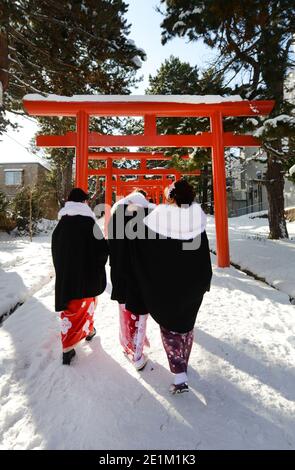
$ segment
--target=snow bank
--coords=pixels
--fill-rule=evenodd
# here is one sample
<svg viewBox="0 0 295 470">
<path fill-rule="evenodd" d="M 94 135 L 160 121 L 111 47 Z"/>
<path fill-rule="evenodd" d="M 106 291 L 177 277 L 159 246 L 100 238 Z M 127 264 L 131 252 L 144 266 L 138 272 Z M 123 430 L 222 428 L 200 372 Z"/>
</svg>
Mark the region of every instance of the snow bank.
<svg viewBox="0 0 295 470">
<path fill-rule="evenodd" d="M 229 219 L 230 258 L 232 262 L 240 266 L 243 270 L 247 270 L 257 276 L 266 280 L 269 284 L 287 294 L 291 297 L 295 298 L 295 222 L 287 223 L 290 240 L 271 240 L 267 239 L 269 232 L 268 218 L 258 218 L 257 216 L 267 212 L 262 212 Z M 207 221 L 207 231 L 212 249 L 216 250 L 215 231 L 215 223 L 213 217 L 208 216 Z"/>
<path fill-rule="evenodd" d="M 0 236 L 0 319 L 18 304 L 22 303 L 47 283 L 53 276 L 53 267 L 51 257 L 51 232 L 46 235 L 41 235 L 34 237 L 32 243 L 28 238 L 22 237 L 18 237 L 1 233 Z"/>
<path fill-rule="evenodd" d="M 53 220 L 42 218 L 37 223 L 37 232 L 48 233 L 52 231 L 55 227 L 57 224 L 57 220 Z"/>
</svg>

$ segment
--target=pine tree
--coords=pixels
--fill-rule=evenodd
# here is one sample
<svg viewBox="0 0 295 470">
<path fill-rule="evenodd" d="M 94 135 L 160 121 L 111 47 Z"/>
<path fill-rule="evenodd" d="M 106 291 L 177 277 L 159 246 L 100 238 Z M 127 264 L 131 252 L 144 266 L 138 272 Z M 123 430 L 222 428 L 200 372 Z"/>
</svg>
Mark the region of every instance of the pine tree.
<svg viewBox="0 0 295 470">
<path fill-rule="evenodd" d="M 44 213 L 44 201 L 46 198 L 46 194 L 40 190 L 41 188 L 37 186 L 25 186 L 18 192 L 13 201 L 12 205 L 14 217 L 16 221 L 17 228 L 20 233 L 28 233 L 31 240 L 33 236 L 37 230 L 37 224 L 39 220 L 43 217 Z"/>
<path fill-rule="evenodd" d="M 4 95 L 4 105 L 0 111 L 0 133 L 7 125 L 4 114 L 5 110 L 23 113 L 22 98 L 26 93 L 57 94 L 64 95 L 100 93 L 105 94 L 128 94 L 131 88 L 137 81 L 135 75 L 145 57 L 144 51 L 137 48 L 133 41 L 128 39 L 130 26 L 124 16 L 129 6 L 122 0 L 62 0 L 58 2 L 54 0 L 20 0 L 16 2 L 9 0 L 2 0 L 0 6 L 0 37 L 6 38 L 6 43 L 8 54 L 0 64 L 0 80 L 6 80 L 8 71 L 9 84 Z M 71 186 L 73 152 L 67 150 L 55 149 L 49 152 L 57 184 L 61 184 L 62 189 L 59 193 L 59 201 L 63 200 Z M 69 130 L 75 130 L 73 120 L 43 119 L 40 122 L 40 132 L 61 134 Z"/>
<path fill-rule="evenodd" d="M 0 192 L 0 230 L 3 230 L 9 233 L 16 227 L 16 223 L 11 212 L 10 208 L 10 204 L 6 194 L 1 191 Z"/>
<path fill-rule="evenodd" d="M 201 74 L 197 67 L 186 62 L 182 62 L 178 57 L 170 56 L 160 67 L 155 75 L 149 77 L 149 86 L 145 93 L 150 94 L 189 94 L 193 95 L 214 94 L 225 94 L 232 90 L 224 88 L 222 75 L 216 75 L 212 69 L 203 70 Z M 192 149 L 182 148 L 164 149 L 167 154 L 172 156 L 171 166 L 181 169 L 188 170 L 200 169 L 202 173 L 201 177 L 191 179 L 199 195 L 200 202 L 207 211 L 209 205 L 208 196 L 208 191 L 211 190 L 211 199 L 212 197 L 212 181 L 211 154 L 209 149 L 203 148 L 196 148 Z M 162 118 L 157 120 L 157 127 L 160 134 L 195 134 L 199 132 L 205 132 L 210 130 L 210 124 L 208 118 Z M 183 161 L 179 157 L 189 152 L 193 158 L 189 161 Z M 212 205 L 212 199 L 210 205 Z"/>
<path fill-rule="evenodd" d="M 21 101 L 24 94 L 28 92 L 65 94 L 66 95 L 97 92 L 112 93 L 116 90 L 127 94 L 134 79 L 134 73 L 141 65 L 140 58 L 145 59 L 144 51 L 137 49 L 134 43 L 128 39 L 129 27 L 124 16 L 127 10 L 127 4 L 121 0 L 74 0 L 57 2 L 53 0 L 21 0 L 17 2 L 2 0 L 0 8 L 0 25 L 2 34 L 7 36 L 9 56 L 8 64 L 9 86 L 9 93 L 6 97 L 5 107 L 22 108 Z"/>
<path fill-rule="evenodd" d="M 290 145 L 291 136 L 294 135 L 294 105 L 285 100 L 285 84 L 289 67 L 293 65 L 291 53 L 295 30 L 295 3 L 289 0 L 226 0 L 196 0 L 192 2 L 188 0 L 161 0 L 167 9 L 162 13 L 165 17 L 162 23 L 163 32 L 162 39 L 163 43 L 176 36 L 187 36 L 191 41 L 202 39 L 210 47 L 218 49 L 218 57 L 215 64 L 218 71 L 226 70 L 234 79 L 243 76 L 243 83 L 235 90 L 248 99 L 275 99 L 276 105 L 269 119 L 284 115 L 284 119 L 280 118 L 275 121 L 256 119 L 257 131 L 267 155 L 266 185 L 268 194 L 269 210 L 270 238 L 288 237 L 284 214 L 284 198 L 283 194 L 284 182 L 283 162 L 293 154 Z"/>
<path fill-rule="evenodd" d="M 9 202 L 5 193 L 1 191 L 0 192 L 0 215 L 6 215 L 7 210 Z"/>
<path fill-rule="evenodd" d="M 2 107 L 3 99 L 3 92 L 7 89 L 8 83 L 8 75 L 7 71 L 8 65 L 8 51 L 7 36 L 3 33 L 1 29 L 0 30 L 0 107 Z M 1 126 L 0 128 L 0 133 L 1 131 Z"/>
</svg>

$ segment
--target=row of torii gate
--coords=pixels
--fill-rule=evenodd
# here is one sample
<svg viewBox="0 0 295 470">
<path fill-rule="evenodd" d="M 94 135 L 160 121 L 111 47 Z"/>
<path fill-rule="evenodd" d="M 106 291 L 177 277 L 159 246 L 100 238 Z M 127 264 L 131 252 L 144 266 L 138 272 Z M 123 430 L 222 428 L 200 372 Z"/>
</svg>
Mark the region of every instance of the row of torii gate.
<svg viewBox="0 0 295 470">
<path fill-rule="evenodd" d="M 109 210 L 112 203 L 112 195 L 115 191 L 117 199 L 126 195 L 136 188 L 141 188 L 145 190 L 148 198 L 152 199 L 158 205 L 163 199 L 163 194 L 166 186 L 179 179 L 184 175 L 190 175 L 199 176 L 201 172 L 198 170 L 186 171 L 173 168 L 152 168 L 148 167 L 148 162 L 153 161 L 169 161 L 171 157 L 165 156 L 163 152 L 98 152 L 89 154 L 89 160 L 105 160 L 105 168 L 93 169 L 88 169 L 88 175 L 105 176 L 105 201 L 107 206 L 106 215 L 106 226 L 109 219 Z M 129 169 L 125 168 L 114 168 L 113 161 L 118 159 L 139 160 L 140 164 L 138 168 Z M 180 157 L 184 160 L 190 159 L 188 155 Z"/>
<path fill-rule="evenodd" d="M 148 161 L 170 159 L 162 153 L 134 152 L 91 152 L 90 148 L 135 147 L 210 147 L 212 151 L 212 160 L 215 222 L 216 228 L 217 263 L 220 268 L 230 266 L 226 184 L 224 147 L 260 147 L 260 140 L 250 135 L 240 135 L 230 132 L 223 132 L 223 117 L 227 117 L 269 115 L 274 105 L 274 101 L 249 101 L 234 97 L 227 98 L 173 95 L 168 96 L 80 95 L 69 97 L 53 95 L 25 95 L 24 100 L 24 107 L 28 114 L 35 116 L 68 116 L 76 118 L 76 132 L 68 132 L 64 135 L 38 135 L 36 144 L 40 147 L 73 147 L 76 151 L 76 186 L 88 191 L 88 177 L 92 175 L 105 176 L 106 225 L 109 218 L 113 191 L 118 195 L 124 195 L 135 187 L 146 188 L 149 196 L 159 204 L 164 187 L 183 174 L 200 175 L 198 170 L 184 173 L 170 168 L 152 168 L 147 166 Z M 144 118 L 144 132 L 139 135 L 107 135 L 89 131 L 89 120 L 90 116 L 138 116 Z M 157 117 L 206 117 L 210 119 L 210 132 L 204 132 L 193 135 L 161 135 L 157 133 Z M 114 168 L 113 161 L 124 158 L 131 160 L 140 160 L 140 167 L 136 169 Z M 89 168 L 89 160 L 105 160 L 105 167 L 97 169 Z M 126 181 L 127 176 L 137 179 Z M 150 179 L 151 175 L 158 179 Z"/>
</svg>

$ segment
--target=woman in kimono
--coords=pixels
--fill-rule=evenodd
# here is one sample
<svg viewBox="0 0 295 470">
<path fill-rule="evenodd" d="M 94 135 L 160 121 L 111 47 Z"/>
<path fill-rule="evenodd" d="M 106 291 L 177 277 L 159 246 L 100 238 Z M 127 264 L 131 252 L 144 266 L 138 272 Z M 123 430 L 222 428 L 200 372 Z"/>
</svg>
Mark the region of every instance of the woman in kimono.
<svg viewBox="0 0 295 470">
<path fill-rule="evenodd" d="M 69 365 L 76 353 L 74 347 L 83 339 L 90 341 L 96 334 L 93 317 L 96 304 L 96 297 L 104 291 L 106 286 L 106 277 L 105 266 L 108 256 L 108 246 L 99 227 L 96 223 L 95 215 L 87 204 L 89 196 L 81 188 L 74 188 L 71 192 L 65 205 L 58 214 L 59 221 L 52 235 L 52 256 L 56 274 L 55 293 L 55 310 L 61 313 L 61 336 L 63 352 L 63 364 Z"/>
<path fill-rule="evenodd" d="M 124 353 L 138 371 L 145 367 L 148 358 L 144 351 L 144 346 L 149 346 L 149 342 L 146 336 L 147 311 L 141 297 L 133 271 L 131 267 L 128 248 L 128 240 L 138 236 L 144 239 L 144 235 L 137 233 L 138 222 L 142 220 L 155 206 L 147 201 L 143 190 L 137 189 L 124 198 L 118 201 L 112 208 L 110 221 L 108 227 L 108 240 L 110 251 L 110 261 L 112 288 L 111 299 L 118 301 L 119 311 L 119 339 Z M 127 299 L 132 299 L 131 308 L 126 308 L 126 303 Z"/>
<path fill-rule="evenodd" d="M 185 180 L 181 180 L 174 183 L 165 190 L 167 204 L 158 205 L 152 212 L 143 219 L 143 224 L 148 231 L 147 237 L 144 241 L 136 239 L 129 241 L 129 254 L 133 273 L 146 310 L 160 326 L 161 335 L 164 348 L 166 352 L 170 370 L 173 374 L 173 382 L 169 391 L 174 394 L 189 391 L 187 371 L 189 358 L 193 342 L 193 334 L 196 318 L 205 292 L 210 290 L 212 271 L 208 241 L 205 229 L 206 217 L 199 204 L 194 202 L 194 192 L 190 184 Z M 126 309 L 132 309 L 132 297 L 126 300 Z"/>
</svg>

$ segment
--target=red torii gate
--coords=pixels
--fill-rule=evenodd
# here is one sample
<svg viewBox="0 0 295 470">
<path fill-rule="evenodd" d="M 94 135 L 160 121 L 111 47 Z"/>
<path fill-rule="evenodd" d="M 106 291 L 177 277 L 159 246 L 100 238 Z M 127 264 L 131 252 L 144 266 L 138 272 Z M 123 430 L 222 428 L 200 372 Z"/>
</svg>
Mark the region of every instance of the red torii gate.
<svg viewBox="0 0 295 470">
<path fill-rule="evenodd" d="M 107 163 L 105 168 L 93 169 L 88 169 L 88 175 L 92 175 L 103 176 L 106 178 L 105 191 L 105 200 L 106 204 L 105 219 L 105 225 L 107 226 L 110 216 L 110 207 L 112 203 L 112 190 L 114 185 L 113 180 L 113 176 L 115 176 L 117 182 L 120 176 L 137 175 L 135 176 L 144 175 L 150 175 L 157 176 L 162 175 L 162 177 L 167 176 L 173 175 L 175 179 L 179 179 L 183 175 L 190 175 L 199 176 L 201 172 L 198 170 L 193 170 L 189 171 L 183 170 L 177 170 L 174 168 L 160 168 L 148 169 L 146 165 L 146 161 L 148 158 L 144 157 L 141 163 L 140 168 L 136 169 L 115 168 L 112 164 L 112 159 L 107 158 Z M 115 185 L 115 186 L 118 191 L 119 185 Z"/>
<path fill-rule="evenodd" d="M 153 199 L 156 204 L 160 203 L 160 197 L 163 196 L 165 187 L 171 184 L 175 180 L 171 179 L 160 179 L 154 180 L 150 179 L 146 179 L 142 177 L 138 177 L 138 178 L 130 180 L 123 181 L 118 179 L 113 182 L 113 187 L 116 191 L 117 196 L 125 196 L 129 194 L 133 190 L 137 188 L 143 189 L 147 193 L 147 197 Z"/>
<path fill-rule="evenodd" d="M 165 187 L 178 179 L 180 179 L 182 175 L 189 175 L 198 176 L 201 174 L 200 170 L 193 170 L 189 171 L 183 170 L 178 170 L 174 168 L 162 168 L 149 170 L 149 173 L 160 178 L 155 179 L 145 178 L 146 172 L 144 174 L 142 170 L 146 170 L 146 165 L 142 161 L 139 169 L 120 169 L 120 172 L 115 170 L 119 170 L 112 167 L 112 176 L 116 174 L 116 181 L 112 181 L 112 186 L 116 191 L 116 195 L 126 195 L 129 191 L 138 187 L 149 190 L 153 190 L 156 203 L 160 203 L 160 196 L 163 196 Z M 107 173 L 107 169 L 99 169 L 97 170 L 89 170 L 89 174 L 96 174 L 105 176 Z M 135 175 L 136 179 L 129 180 L 125 181 L 121 180 L 120 176 L 126 176 L 128 175 Z M 175 180 L 167 178 L 169 176 L 173 176 Z M 111 195 L 107 196 L 111 198 Z M 189 158 L 185 156 L 184 158 Z"/>
<path fill-rule="evenodd" d="M 52 147 L 76 147 L 76 185 L 88 190 L 88 169 L 89 147 L 210 147 L 212 151 L 212 159 L 216 233 L 217 259 L 218 267 L 227 267 L 230 263 L 229 253 L 226 186 L 225 174 L 224 147 L 244 146 L 255 147 L 260 146 L 259 140 L 250 135 L 237 135 L 231 132 L 223 132 L 223 116 L 246 116 L 269 115 L 274 105 L 274 101 L 249 101 L 234 97 L 229 98 L 172 95 L 168 96 L 88 95 L 79 95 L 72 97 L 64 97 L 53 95 L 45 97 L 41 95 L 25 95 L 24 100 L 24 107 L 29 114 L 39 116 L 70 116 L 76 118 L 76 132 L 69 132 L 62 136 L 38 136 L 36 145 Z M 140 135 L 104 135 L 89 131 L 89 116 L 144 116 L 144 133 Z M 157 117 L 209 117 L 212 131 L 200 133 L 196 135 L 158 135 L 156 121 Z M 112 185 L 107 183 L 107 192 L 112 191 Z"/>
<path fill-rule="evenodd" d="M 88 176 L 104 176 L 106 180 L 105 189 L 105 202 L 106 206 L 105 215 L 105 225 L 107 226 L 110 216 L 110 209 L 112 201 L 113 175 L 117 178 L 121 176 L 134 175 L 174 175 L 176 179 L 181 177 L 181 174 L 194 175 L 201 175 L 199 170 L 186 171 L 184 170 L 177 170 L 174 168 L 155 168 L 149 169 L 147 166 L 147 160 L 170 160 L 171 158 L 162 154 L 164 153 L 133 152 L 125 152 L 121 154 L 126 158 L 140 161 L 140 167 L 135 169 L 117 168 L 113 167 L 113 160 L 118 159 L 119 152 L 97 152 L 89 154 L 88 158 L 98 160 L 106 160 L 106 165 L 104 168 L 94 169 L 88 169 Z M 189 155 L 184 155 L 182 159 L 188 159 Z M 131 154 L 131 159 L 129 156 Z"/>
</svg>

